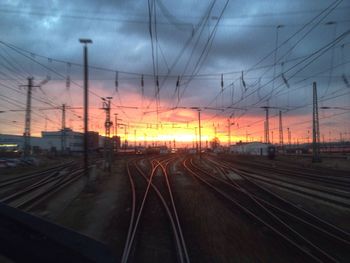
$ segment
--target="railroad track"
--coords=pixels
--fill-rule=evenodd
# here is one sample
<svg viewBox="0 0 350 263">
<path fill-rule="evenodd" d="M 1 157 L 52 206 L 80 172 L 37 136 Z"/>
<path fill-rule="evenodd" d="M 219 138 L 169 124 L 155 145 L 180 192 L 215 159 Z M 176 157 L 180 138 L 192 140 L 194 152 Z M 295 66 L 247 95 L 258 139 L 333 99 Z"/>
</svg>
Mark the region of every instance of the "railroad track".
<svg viewBox="0 0 350 263">
<path fill-rule="evenodd" d="M 295 180 L 295 179 L 311 183 L 316 183 L 319 185 L 323 185 L 327 187 L 335 188 L 343 190 L 348 191 L 350 190 L 350 175 L 345 175 L 341 172 L 339 175 L 337 171 L 333 171 L 333 174 L 330 175 L 331 171 L 321 171 L 313 169 L 307 168 L 294 167 L 292 166 L 288 168 L 281 167 L 281 163 L 273 166 L 264 163 L 258 162 L 253 162 L 238 160 L 229 160 L 226 158 L 224 158 L 232 164 L 233 162 L 236 166 L 236 167 L 243 171 L 249 172 L 260 171 L 265 171 L 274 174 L 282 174 L 286 177 Z"/>
<path fill-rule="evenodd" d="M 350 252 L 350 234 L 302 209 L 295 206 L 286 200 L 248 180 L 243 175 L 241 179 L 232 180 L 226 177 L 225 168 L 221 163 L 210 163 L 219 171 L 216 175 L 211 171 L 206 170 L 194 162 L 193 158 L 186 158 L 182 164 L 193 177 L 207 186 L 219 196 L 230 204 L 238 208 L 252 219 L 268 229 L 280 238 L 289 244 L 302 255 L 308 258 L 308 261 L 323 262 L 346 262 Z"/>
<path fill-rule="evenodd" d="M 132 197 L 131 215 L 124 249 L 121 261 L 124 263 L 129 262 L 131 255 L 131 251 L 136 241 L 136 234 L 142 223 L 141 217 L 145 211 L 145 204 L 150 195 L 150 191 L 154 191 L 167 216 L 173 236 L 173 243 L 174 241 L 177 257 L 177 262 L 185 263 L 190 262 L 185 241 L 184 239 L 180 222 L 173 197 L 171 186 L 168 179 L 168 165 L 176 158 L 172 157 L 163 157 L 159 158 L 150 159 L 150 172 L 148 173 L 143 170 L 139 163 L 140 160 L 134 160 L 127 163 L 127 171 L 130 182 Z M 137 194 L 135 180 L 136 172 L 142 177 L 146 184 L 144 191 L 138 199 Z M 155 180 L 156 175 L 159 180 Z M 134 171 L 132 171 L 132 166 L 134 167 Z"/>
<path fill-rule="evenodd" d="M 238 167 L 234 164 L 224 161 L 220 161 L 220 164 L 230 169 L 235 172 L 250 178 L 250 179 L 281 188 L 294 192 L 301 194 L 343 207 L 350 208 L 350 189 L 348 188 L 347 190 L 338 188 L 333 185 L 331 186 L 320 185 L 317 181 L 312 184 L 309 182 L 305 182 L 302 180 L 297 180 L 287 176 L 283 173 L 281 171 L 277 171 L 273 174 L 267 173 L 263 173 L 258 169 L 242 169 L 239 165 Z M 208 160 L 214 161 L 214 158 L 208 158 Z"/>
<path fill-rule="evenodd" d="M 0 180 L 0 189 L 4 188 L 20 183 L 29 182 L 36 179 L 40 177 L 43 177 L 56 172 L 72 166 L 74 164 L 74 160 L 66 163 L 51 167 L 42 171 L 36 172 L 28 173 L 18 176 L 11 178 Z"/>
<path fill-rule="evenodd" d="M 11 179 L 1 181 L 0 188 L 4 191 L 0 198 L 0 202 L 5 203 L 13 207 L 27 211 L 31 209 L 48 198 L 48 197 L 57 192 L 78 179 L 83 175 L 83 169 L 78 167 L 76 163 L 71 162 L 66 164 L 54 167 L 38 173 L 32 173 Z"/>
</svg>

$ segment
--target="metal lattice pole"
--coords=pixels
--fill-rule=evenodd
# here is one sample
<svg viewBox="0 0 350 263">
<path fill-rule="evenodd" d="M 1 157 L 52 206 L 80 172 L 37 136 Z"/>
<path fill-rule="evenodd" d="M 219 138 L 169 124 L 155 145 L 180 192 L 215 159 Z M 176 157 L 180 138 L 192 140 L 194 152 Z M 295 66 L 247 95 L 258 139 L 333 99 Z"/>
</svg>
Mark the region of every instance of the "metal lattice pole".
<svg viewBox="0 0 350 263">
<path fill-rule="evenodd" d="M 264 131 L 264 139 L 265 143 L 269 143 L 270 142 L 269 135 L 269 108 L 271 107 L 267 106 L 264 106 L 260 108 L 266 109 L 265 110 L 265 114 Z"/>
<path fill-rule="evenodd" d="M 34 78 L 30 77 L 28 78 L 27 93 L 26 109 L 25 120 L 24 139 L 24 156 L 25 158 L 29 156 L 31 151 L 31 144 L 30 140 L 31 132 L 31 99 L 32 95 L 33 79 Z"/>
<path fill-rule="evenodd" d="M 283 132 L 282 114 L 282 111 L 279 111 L 279 143 L 282 148 L 283 148 L 284 143 Z"/>
<path fill-rule="evenodd" d="M 62 106 L 62 119 L 61 136 L 62 134 L 61 141 L 61 152 L 63 153 L 65 151 L 66 147 L 66 123 L 65 125 L 66 121 L 66 106 L 64 103 Z"/>
<path fill-rule="evenodd" d="M 315 162 L 321 162 L 320 153 L 320 133 L 319 124 L 318 107 L 317 88 L 316 82 L 313 82 L 313 143 L 312 147 L 313 151 L 313 156 L 312 161 Z"/>
</svg>

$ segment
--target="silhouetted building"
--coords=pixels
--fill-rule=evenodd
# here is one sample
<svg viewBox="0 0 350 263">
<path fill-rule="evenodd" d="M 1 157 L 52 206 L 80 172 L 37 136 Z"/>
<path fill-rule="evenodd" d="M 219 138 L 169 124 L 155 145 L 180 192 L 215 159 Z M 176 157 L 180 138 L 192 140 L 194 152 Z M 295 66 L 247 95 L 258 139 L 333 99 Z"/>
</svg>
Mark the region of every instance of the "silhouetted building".
<svg viewBox="0 0 350 263">
<path fill-rule="evenodd" d="M 112 140 L 113 149 L 116 151 L 118 149 L 120 149 L 121 145 L 121 140 L 120 136 L 114 136 L 111 138 Z"/>
<path fill-rule="evenodd" d="M 88 146 L 89 150 L 97 150 L 99 147 L 99 137 L 100 137 L 98 132 L 90 131 L 88 133 Z"/>
</svg>

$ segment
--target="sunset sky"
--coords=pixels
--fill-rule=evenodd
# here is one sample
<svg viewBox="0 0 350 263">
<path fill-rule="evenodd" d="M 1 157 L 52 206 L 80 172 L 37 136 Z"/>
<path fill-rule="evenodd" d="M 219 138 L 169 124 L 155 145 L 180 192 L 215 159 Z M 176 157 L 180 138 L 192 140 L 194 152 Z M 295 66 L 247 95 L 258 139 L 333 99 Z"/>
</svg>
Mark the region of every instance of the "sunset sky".
<svg viewBox="0 0 350 263">
<path fill-rule="evenodd" d="M 228 140 L 228 122 L 231 126 L 232 142 L 263 139 L 265 111 L 261 107 L 270 105 L 270 141 L 278 143 L 278 110 L 283 111 L 284 142 L 287 142 L 287 126 L 292 133 L 293 141 L 305 142 L 311 140 L 312 124 L 312 82 L 317 81 L 319 107 L 339 107 L 335 109 L 319 109 L 321 134 L 324 141 L 350 139 L 350 17 L 350 1 L 307 1 L 303 0 L 289 1 L 227 1 L 167 1 L 118 1 L 114 0 L 36 1 L 3 0 L 0 4 L 0 109 L 0 134 L 23 134 L 26 94 L 27 77 L 34 76 L 34 84 L 42 86 L 34 88 L 32 104 L 32 135 L 39 136 L 43 130 L 57 130 L 61 128 L 61 114 L 59 107 L 63 104 L 68 105 L 66 126 L 76 131 L 82 131 L 83 99 L 83 49 L 78 38 L 90 38 L 93 42 L 89 47 L 89 83 L 90 129 L 104 134 L 105 113 L 102 109 L 102 97 L 113 97 L 111 115 L 118 114 L 119 121 L 118 135 L 124 136 L 126 127 L 129 141 L 133 142 L 136 129 L 136 141 L 181 141 L 191 145 L 198 125 L 198 113 L 196 107 L 201 108 L 202 132 L 203 141 L 212 140 L 215 135 L 226 144 Z M 157 79 L 159 84 L 159 96 L 156 96 Z"/>
</svg>

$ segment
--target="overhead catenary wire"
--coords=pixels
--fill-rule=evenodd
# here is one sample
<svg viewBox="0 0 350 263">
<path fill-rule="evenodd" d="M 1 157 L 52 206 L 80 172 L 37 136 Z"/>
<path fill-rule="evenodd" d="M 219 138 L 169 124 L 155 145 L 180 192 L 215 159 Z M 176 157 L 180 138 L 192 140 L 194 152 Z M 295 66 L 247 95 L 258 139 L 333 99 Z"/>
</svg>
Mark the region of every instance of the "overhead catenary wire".
<svg viewBox="0 0 350 263">
<path fill-rule="evenodd" d="M 261 84 L 263 85 L 257 85 L 254 87 L 255 83 L 254 85 L 251 80 L 256 79 L 262 79 L 262 81 L 268 80 L 267 82 L 272 79 L 276 81 L 278 77 L 280 82 L 282 81 L 284 82 L 284 86 L 278 85 L 275 91 L 274 97 L 280 93 L 284 93 L 285 89 L 281 89 L 281 87 L 285 88 L 289 85 L 293 85 L 291 79 L 291 75 L 294 74 L 293 78 L 307 78 L 311 76 L 306 76 L 310 73 L 307 73 L 302 76 L 299 72 L 295 74 L 294 73 L 305 66 L 310 62 L 312 61 L 314 57 L 313 57 L 311 58 L 310 58 L 302 64 L 300 64 L 294 69 L 287 74 L 284 75 L 284 70 L 281 71 L 281 74 L 277 74 L 277 76 L 263 76 L 265 77 L 257 76 L 251 76 L 252 74 L 246 76 L 246 71 L 244 71 L 244 80 L 246 83 L 246 85 L 241 84 L 251 91 L 255 88 L 259 91 L 266 83 Z M 225 90 L 225 88 L 230 89 L 237 83 L 226 80 L 228 77 L 225 72 L 223 73 L 214 73 L 210 75 L 212 73 L 204 74 L 206 73 L 200 74 L 198 74 L 198 71 L 193 74 L 185 75 L 180 83 L 181 86 L 186 84 L 187 80 L 183 79 L 185 78 L 202 80 L 214 80 L 219 79 L 224 77 L 221 76 L 225 76 L 225 84 L 228 83 L 224 88 L 222 86 L 220 91 L 222 97 Z M 146 75 L 148 74 L 142 73 L 137 73 L 133 76 L 130 76 L 130 80 L 134 79 L 138 79 L 138 83 L 142 75 L 142 81 L 145 76 L 146 79 L 154 77 L 154 74 Z M 262 101 L 258 101 L 263 98 L 264 98 L 265 94 L 261 95 L 260 99 L 257 100 L 250 100 L 248 101 L 247 95 L 248 93 L 243 96 L 242 97 L 243 101 L 246 100 L 246 106 L 249 106 L 256 102 L 260 103 Z M 158 76 L 160 82 L 162 83 L 165 77 L 174 78 L 174 84 L 177 77 L 178 79 L 178 73 L 177 75 L 165 74 L 164 75 L 160 74 L 156 74 L 156 76 Z M 241 105 L 245 104 L 245 103 L 241 103 L 242 101 L 236 100 L 237 99 L 231 101 L 231 105 L 237 102 L 237 105 Z M 164 55 L 166 54 L 162 54 L 162 51 L 160 45 L 156 44 L 155 47 L 156 51 L 159 47 L 160 55 Z M 47 60 L 42 64 L 47 66 L 45 67 L 50 68 L 55 70 L 50 63 L 45 64 Z M 203 59 L 208 54 L 210 49 L 207 49 L 204 53 Z M 43 94 L 37 94 L 43 99 L 45 99 L 45 95 Z M 220 116 L 227 114 L 227 112 L 220 112 L 219 115 Z M 38 58 L 38 56 L 36 56 L 35 60 L 40 63 L 41 62 Z M 334 76 L 334 78 L 340 79 L 343 76 Z M 123 76 L 118 80 L 122 81 L 128 78 L 123 78 Z M 10 68 L 14 73 L 14 68 L 7 64 Z M 242 70 L 237 70 L 237 74 L 238 76 L 241 71 Z M 20 78 L 16 81 L 24 81 Z M 97 92 L 97 96 L 101 96 L 99 92 Z M 271 65 L 266 65 L 267 68 L 271 67 Z M 211 41 L 208 47 L 214 42 L 212 41 Z M 167 70 L 170 74 L 169 70 L 169 67 L 167 66 Z M 200 68 L 201 63 L 200 61 L 198 68 Z M 273 63 L 274 66 L 278 65 L 277 63 Z M 309 25 L 316 25 L 315 21 L 314 23 Z M 265 66 L 260 64 L 260 68 Z M 115 72 L 115 68 L 110 70 Z M 288 62 L 284 61 L 280 63 L 286 63 Z M 162 84 L 159 84 L 160 88 L 162 87 Z M 332 47 L 332 48 L 336 47 L 336 46 L 339 42 L 337 44 Z M 166 65 L 166 61 L 164 58 L 164 62 Z M 18 65 L 14 64 L 14 66 L 18 67 Z M 292 87 L 288 87 L 293 91 Z M 130 73 L 125 73 L 126 76 Z M 177 99 L 178 103 L 181 100 Z M 222 107 L 226 106 L 223 103 Z M 10 77 L 11 76 L 7 76 L 3 75 L 6 77 Z M 232 94 L 234 90 L 235 89 L 232 89 Z M 176 85 L 172 85 L 173 88 Z M 175 91 L 179 91 L 181 89 L 179 89 Z M 230 112 L 230 109 L 226 110 Z M 123 102 L 124 100 L 119 99 Z M 57 72 L 61 73 L 59 70 Z M 26 75 L 24 75 L 20 77 L 23 77 Z M 11 59 L 12 63 L 14 62 Z M 229 77 L 232 79 L 232 76 Z M 120 97 L 120 94 L 117 95 Z M 286 67 L 287 69 L 290 67 Z M 216 83 L 220 83 L 219 81 Z M 229 104 L 226 105 L 230 105 L 230 102 Z M 144 109 L 143 107 L 140 108 Z M 176 86 L 178 86 L 177 83 Z M 317 56 L 316 54 L 315 57 Z M 51 72 L 53 71 L 48 71 Z M 112 79 L 113 81 L 113 76 Z"/>
</svg>

